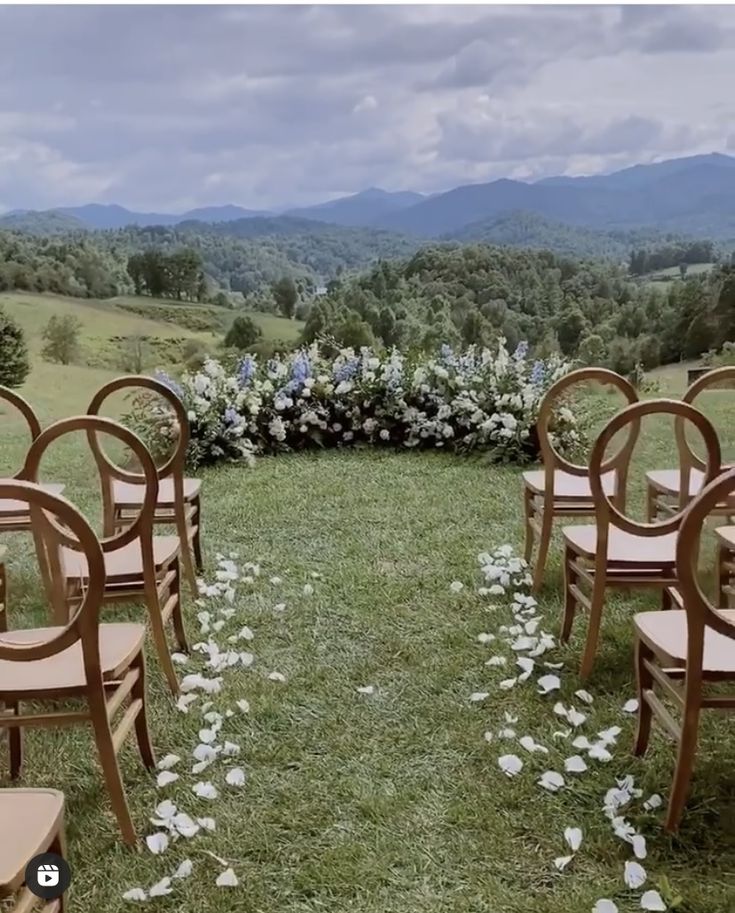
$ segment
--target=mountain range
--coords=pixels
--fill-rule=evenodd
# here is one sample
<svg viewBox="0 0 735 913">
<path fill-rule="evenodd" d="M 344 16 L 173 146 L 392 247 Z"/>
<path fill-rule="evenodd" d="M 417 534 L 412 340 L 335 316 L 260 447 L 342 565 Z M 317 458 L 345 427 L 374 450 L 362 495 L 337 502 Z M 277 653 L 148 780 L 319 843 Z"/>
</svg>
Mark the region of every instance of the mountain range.
<svg viewBox="0 0 735 913">
<path fill-rule="evenodd" d="M 129 225 L 146 226 L 154 225 L 194 227 L 195 223 L 218 223 L 222 232 L 243 237 L 277 233 L 275 226 L 290 226 L 289 233 L 318 231 L 317 223 L 379 229 L 421 238 L 488 240 L 507 231 L 518 235 L 542 225 L 545 233 L 556 223 L 566 227 L 571 241 L 578 230 L 616 234 L 642 228 L 716 239 L 735 239 L 735 157 L 713 153 L 630 167 L 610 174 L 581 177 L 551 177 L 532 183 L 507 179 L 462 186 L 429 196 L 412 192 L 391 192 L 374 188 L 313 206 L 272 213 L 247 209 L 232 204 L 199 208 L 180 214 L 134 212 L 116 204 L 94 204 L 43 211 L 15 211 L 0 217 L 0 227 L 51 233 L 75 229 L 114 229 Z"/>
</svg>

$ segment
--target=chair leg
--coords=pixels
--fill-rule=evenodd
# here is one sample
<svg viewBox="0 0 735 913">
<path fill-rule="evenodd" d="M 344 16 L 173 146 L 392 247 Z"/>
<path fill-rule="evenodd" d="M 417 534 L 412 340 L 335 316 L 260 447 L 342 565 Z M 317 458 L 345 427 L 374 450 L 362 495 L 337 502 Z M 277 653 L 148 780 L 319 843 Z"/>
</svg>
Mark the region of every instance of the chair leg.
<svg viewBox="0 0 735 913">
<path fill-rule="evenodd" d="M 541 531 L 537 555 L 533 577 L 532 592 L 537 593 L 541 587 L 552 534 L 553 516 L 553 508 L 544 506 L 541 516 Z"/>
<path fill-rule="evenodd" d="M 647 522 L 651 523 L 656 520 L 658 512 L 658 494 L 656 489 L 650 482 L 647 486 L 646 497 L 646 510 Z"/>
<path fill-rule="evenodd" d="M 637 636 L 635 647 L 635 659 L 638 703 L 639 701 L 637 728 L 633 749 L 634 755 L 639 756 L 645 754 L 649 742 L 652 720 L 652 709 L 647 700 L 646 693 L 653 688 L 653 678 L 645 662 L 653 659 L 653 653 L 641 639 Z"/>
<path fill-rule="evenodd" d="M 193 542 L 190 544 L 188 536 L 188 531 L 186 526 L 184 526 L 184 532 L 179 536 L 181 544 L 181 560 L 183 564 L 188 587 L 192 596 L 196 599 L 198 596 L 197 573 L 195 565 L 195 558 L 193 552 Z"/>
<path fill-rule="evenodd" d="M 606 578 L 604 571 L 595 569 L 591 596 L 587 636 L 580 668 L 580 676 L 584 681 L 590 676 L 593 667 L 598 644 L 605 596 Z"/>
<path fill-rule="evenodd" d="M 198 496 L 193 502 L 195 510 L 193 520 L 195 524 L 195 531 L 192 542 L 194 553 L 195 565 L 198 572 L 202 574 L 203 568 L 203 563 L 201 547 L 201 502 Z"/>
<path fill-rule="evenodd" d="M 90 713 L 103 774 L 110 797 L 112 808 L 117 819 L 125 844 L 134 845 L 137 838 L 127 801 L 116 754 L 104 695 L 94 690 L 89 695 Z"/>
<path fill-rule="evenodd" d="M 693 682 L 693 676 L 687 675 L 686 695 L 682 726 L 678 749 L 677 761 L 664 829 L 670 833 L 677 832 L 686 801 L 694 768 L 699 726 L 699 718 L 701 707 L 701 682 Z"/>
<path fill-rule="evenodd" d="M 66 860 L 68 859 L 65 835 L 63 820 L 58 831 L 50 845 L 48 851 L 56 854 Z M 58 913 L 63 913 L 67 909 L 65 902 L 63 893 L 57 900 L 57 908 Z"/>
<path fill-rule="evenodd" d="M 185 629 L 182 610 L 181 589 L 181 580 L 180 565 L 178 559 L 175 559 L 173 566 L 175 576 L 171 588 L 171 593 L 177 597 L 172 610 L 172 620 L 178 646 L 182 652 L 189 653 L 189 647 Z"/>
<path fill-rule="evenodd" d="M 531 521 L 534 511 L 534 501 L 533 492 L 526 486 L 524 486 L 524 507 L 525 531 L 524 558 L 527 564 L 530 564 L 533 551 L 534 539 L 534 533 Z"/>
<path fill-rule="evenodd" d="M 730 556 L 729 550 L 722 546 L 718 546 L 717 553 L 717 584 L 716 605 L 721 609 L 727 609 L 729 606 L 729 598 L 726 589 L 730 583 L 730 579 L 729 572 L 725 566 Z"/>
<path fill-rule="evenodd" d="M 19 778 L 22 771 L 24 752 L 24 740 L 22 727 L 18 726 L 10 726 L 8 730 L 9 764 L 9 770 L 11 779 L 15 780 Z M 20 707 L 18 702 L 6 705 L 6 709 L 11 711 L 16 717 L 20 712 Z"/>
<path fill-rule="evenodd" d="M 157 590 L 158 583 L 155 578 L 151 581 L 147 581 L 145 585 L 145 599 L 154 641 L 160 664 L 173 695 L 177 697 L 179 693 L 179 684 L 166 637 L 162 613 Z"/>
<path fill-rule="evenodd" d="M 560 635 L 560 642 L 567 643 L 570 637 L 576 612 L 576 600 L 570 587 L 577 582 L 577 576 L 574 570 L 574 563 L 576 558 L 576 554 L 571 548 L 566 546 L 564 556 L 564 610 Z"/>
<path fill-rule="evenodd" d="M 145 766 L 149 769 L 155 768 L 155 754 L 151 741 L 147 718 L 146 673 L 144 653 L 142 649 L 135 664 L 139 672 L 139 677 L 132 690 L 131 695 L 133 700 L 140 699 L 141 707 L 135 719 L 135 725 L 136 737 L 140 755 Z"/>
</svg>

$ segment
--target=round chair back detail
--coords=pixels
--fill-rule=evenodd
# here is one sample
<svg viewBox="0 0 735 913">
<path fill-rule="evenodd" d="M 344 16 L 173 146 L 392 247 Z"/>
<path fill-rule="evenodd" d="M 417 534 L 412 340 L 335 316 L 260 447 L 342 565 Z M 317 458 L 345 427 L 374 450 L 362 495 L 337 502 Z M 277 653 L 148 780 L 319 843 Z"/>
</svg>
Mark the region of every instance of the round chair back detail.
<svg viewBox="0 0 735 913">
<path fill-rule="evenodd" d="M 170 387 L 158 380 L 142 375 L 127 375 L 110 381 L 97 390 L 87 409 L 88 415 L 98 415 L 103 402 L 113 394 L 121 390 L 138 388 L 151 391 L 165 400 L 172 408 L 178 428 L 178 438 L 175 448 L 163 465 L 157 468 L 158 479 L 163 479 L 171 475 L 175 478 L 183 473 L 189 441 L 190 431 L 187 413 L 180 399 Z M 106 462 L 110 477 L 133 484 L 140 484 L 145 480 L 142 474 L 123 469 L 110 460 L 94 439 L 90 439 L 90 444 L 95 452 L 97 459 Z"/>
<path fill-rule="evenodd" d="M 682 482 L 680 486 L 682 497 L 686 500 L 686 494 L 689 490 L 689 477 L 692 469 L 703 471 L 706 465 L 701 458 L 691 447 L 686 435 L 685 423 L 679 419 L 675 424 L 676 439 L 682 461 Z M 701 376 L 690 385 L 683 396 L 682 401 L 691 405 L 702 392 L 721 383 L 730 381 L 735 387 L 735 366 L 724 366 L 712 370 Z"/>
<path fill-rule="evenodd" d="M 4 401 L 8 403 L 17 411 L 21 414 L 27 424 L 30 435 L 31 442 L 37 438 L 41 432 L 41 428 L 39 420 L 30 404 L 20 395 L 6 387 L 0 386 L 0 401 Z M 23 469 L 15 474 L 14 478 L 23 478 Z"/>
<path fill-rule="evenodd" d="M 703 466 L 705 485 L 717 476 L 721 468 L 721 450 L 717 434 L 711 422 L 695 407 L 685 402 L 661 398 L 637 402 L 625 408 L 611 419 L 596 440 L 590 456 L 589 471 L 590 487 L 595 505 L 598 529 L 604 531 L 611 525 L 631 534 L 641 536 L 658 536 L 673 532 L 679 528 L 682 518 L 682 510 L 659 522 L 647 523 L 636 521 L 622 512 L 605 491 L 602 482 L 603 475 L 610 470 L 620 454 L 616 454 L 608 460 L 604 460 L 606 450 L 615 435 L 631 423 L 639 431 L 641 418 L 650 415 L 672 415 L 683 427 L 687 421 L 692 423 L 703 439 L 707 458 Z M 632 455 L 632 447 L 626 457 L 628 463 Z M 627 465 L 622 475 L 627 479 Z"/>
<path fill-rule="evenodd" d="M 88 567 L 88 574 L 83 598 L 80 605 L 66 625 L 60 626 L 58 634 L 48 640 L 30 643 L 6 642 L 0 633 L 0 660 L 13 661 L 30 661 L 46 659 L 67 649 L 81 639 L 87 668 L 101 673 L 97 632 L 99 612 L 105 587 L 105 566 L 100 542 L 86 519 L 71 503 L 61 496 L 52 494 L 32 482 L 2 479 L 0 483 L 0 499 L 11 499 L 27 504 L 31 512 L 43 512 L 46 518 L 55 517 L 62 523 L 80 551 L 84 553 Z"/>
<path fill-rule="evenodd" d="M 699 544 L 704 523 L 716 507 L 735 493 L 735 469 L 730 469 L 709 482 L 690 503 L 683 514 L 678 537 L 676 554 L 677 564 L 677 575 L 690 630 L 690 646 L 692 642 L 692 627 L 703 630 L 706 625 L 724 636 L 735 639 L 735 624 L 708 600 L 701 588 L 698 577 Z M 700 642 L 697 648 L 703 648 Z"/>
<path fill-rule="evenodd" d="M 638 393 L 629 381 L 616 373 L 607 369 L 590 367 L 575 370 L 563 376 L 550 387 L 542 400 L 536 425 L 542 461 L 547 470 L 560 469 L 574 476 L 587 476 L 589 467 L 568 461 L 555 450 L 550 438 L 550 425 L 553 418 L 555 404 L 561 395 L 572 386 L 592 382 L 616 388 L 630 404 L 638 401 Z M 609 461 L 609 469 L 625 468 L 636 441 L 638 430 L 635 426 L 631 429 L 628 439 L 614 458 Z"/>
<path fill-rule="evenodd" d="M 143 548 L 151 548 L 153 517 L 158 494 L 158 476 L 152 456 L 143 442 L 135 433 L 114 420 L 92 415 L 83 415 L 57 421 L 41 432 L 29 449 L 23 470 L 24 476 L 34 482 L 38 482 L 39 467 L 43 454 L 52 443 L 65 435 L 80 431 L 86 432 L 88 440 L 97 442 L 97 435 L 103 433 L 119 440 L 132 451 L 143 471 L 138 477 L 145 485 L 141 509 L 132 524 L 121 531 L 103 538 L 100 543 L 103 552 L 107 553 L 121 548 L 139 538 Z M 99 472 L 103 498 L 104 500 L 110 487 L 108 483 L 109 457 L 100 458 L 101 447 L 92 447 Z M 50 521 L 62 544 L 77 550 L 77 544 L 60 525 Z"/>
</svg>

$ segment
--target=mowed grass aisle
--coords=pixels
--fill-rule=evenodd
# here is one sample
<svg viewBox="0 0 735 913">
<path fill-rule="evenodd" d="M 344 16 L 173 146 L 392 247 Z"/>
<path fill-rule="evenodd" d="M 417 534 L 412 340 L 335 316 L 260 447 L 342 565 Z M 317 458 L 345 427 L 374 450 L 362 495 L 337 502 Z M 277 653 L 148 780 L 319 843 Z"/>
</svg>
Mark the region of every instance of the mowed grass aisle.
<svg viewBox="0 0 735 913">
<path fill-rule="evenodd" d="M 537 695 L 532 681 L 505 693 L 496 684 L 506 674 L 483 666 L 489 653 L 476 636 L 508 621 L 501 608 L 478 596 L 478 552 L 509 542 L 521 549 L 520 472 L 445 454 L 360 452 L 263 458 L 252 471 L 230 466 L 204 472 L 204 535 L 212 574 L 216 552 L 261 565 L 255 584 L 238 584 L 230 632 L 248 624 L 256 636 L 237 648 L 255 653 L 253 668 L 226 670 L 221 694 L 200 697 L 187 715 L 176 710 L 151 655 L 151 727 L 159 758 L 170 751 L 181 756 L 179 782 L 158 790 L 130 745 L 121 758 L 134 819 L 143 837 L 156 829 L 147 823 L 157 803 L 169 798 L 191 815 L 215 817 L 217 830 L 174 843 L 161 857 L 121 845 L 94 757 L 92 739 L 82 730 L 29 733 L 24 784 L 56 786 L 68 796 L 68 833 L 73 874 L 70 909 L 79 913 L 136 909 L 121 896 L 131 886 L 149 887 L 189 857 L 194 874 L 142 908 L 204 913 L 234 910 L 256 913 L 448 913 L 589 913 L 598 898 L 614 896 L 622 912 L 640 909 L 637 895 L 620 890 L 625 852 L 602 814 L 602 798 L 617 778 L 631 772 L 644 794 L 667 793 L 675 754 L 658 735 L 645 762 L 629 757 L 634 720 L 620 711 L 633 692 L 630 616 L 646 599 L 622 595 L 611 599 L 599 664 L 588 688 L 596 695 L 590 731 L 616 724 L 623 728 L 611 763 L 597 765 L 559 794 L 547 793 L 535 783 L 548 762 L 533 762 L 518 746 L 485 743 L 482 733 L 503 726 L 506 712 L 519 719 L 514 728 L 552 745 L 551 703 Z M 649 886 L 665 874 L 683 897 L 685 913 L 728 913 L 735 908 L 735 742 L 730 721 L 705 723 L 694 794 L 678 840 L 662 836 L 660 812 L 647 818 Z M 190 772 L 204 700 L 223 713 L 246 698 L 251 712 L 226 719 L 222 734 L 242 747 L 236 762 L 249 774 L 244 789 L 228 790 L 219 764 L 195 777 Z M 37 618 L 25 538 L 8 537 L 12 619 Z M 557 541 L 541 603 L 547 630 L 556 631 L 562 585 Z M 543 658 L 566 663 L 560 700 L 574 700 L 581 624 L 569 649 L 554 651 Z M 552 859 L 566 852 L 562 834 L 567 825 L 584 829 L 584 844 L 564 876 L 555 872 Z M 523 755 L 528 771 L 511 781 L 499 771 L 496 758 L 507 750 Z M 207 853 L 223 858 L 239 878 L 239 887 L 214 887 L 223 866 Z M 215 782 L 220 797 L 210 803 L 191 794 L 194 781 Z M 196 612 L 207 608 L 187 603 L 191 642 L 201 639 Z M 468 696 L 478 690 L 491 692 L 485 703 L 472 704 Z M 652 458 L 669 463 L 663 444 Z M 285 683 L 267 679 L 272 670 L 284 674 Z M 459 594 L 449 589 L 455 579 L 466 585 Z M 373 684 L 371 696 L 356 690 Z"/>
</svg>

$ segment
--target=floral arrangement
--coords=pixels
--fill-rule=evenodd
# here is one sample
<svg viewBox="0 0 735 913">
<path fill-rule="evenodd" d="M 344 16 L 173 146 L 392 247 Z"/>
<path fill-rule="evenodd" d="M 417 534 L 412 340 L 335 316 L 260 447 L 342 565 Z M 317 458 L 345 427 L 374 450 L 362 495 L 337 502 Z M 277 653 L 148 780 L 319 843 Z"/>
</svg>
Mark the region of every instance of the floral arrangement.
<svg viewBox="0 0 735 913">
<path fill-rule="evenodd" d="M 408 356 L 394 349 L 382 356 L 370 349 L 343 349 L 334 356 L 323 353 L 317 344 L 259 362 L 255 356 L 247 355 L 231 371 L 210 358 L 197 373 L 185 374 L 179 383 L 162 374 L 157 375 L 179 395 L 187 409 L 191 427 L 190 462 L 195 465 L 226 460 L 252 461 L 254 455 L 316 447 L 359 445 L 384 445 L 409 448 L 426 447 L 450 449 L 454 451 L 485 450 L 497 462 L 526 462 L 539 456 L 535 424 L 541 400 L 549 385 L 571 369 L 571 364 L 557 357 L 544 362 L 530 359 L 527 344 L 521 343 L 511 355 L 501 338 L 494 349 L 471 347 L 459 353 L 444 345 L 435 357 Z M 138 400 L 130 418 L 149 443 L 166 445 L 172 435 L 162 412 L 148 401 Z M 551 428 L 559 452 L 571 452 L 581 440 L 573 411 L 561 404 Z"/>
</svg>

